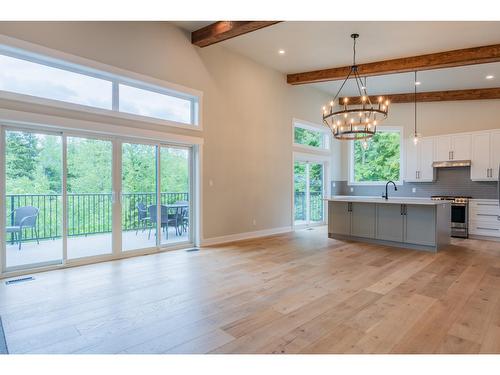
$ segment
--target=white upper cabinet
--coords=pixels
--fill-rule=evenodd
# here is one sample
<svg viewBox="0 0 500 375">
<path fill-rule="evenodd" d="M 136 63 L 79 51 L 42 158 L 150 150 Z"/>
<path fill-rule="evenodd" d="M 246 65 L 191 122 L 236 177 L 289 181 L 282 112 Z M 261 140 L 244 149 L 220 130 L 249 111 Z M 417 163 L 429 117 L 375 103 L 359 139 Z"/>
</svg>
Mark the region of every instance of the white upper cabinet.
<svg viewBox="0 0 500 375">
<path fill-rule="evenodd" d="M 423 182 L 426 181 L 434 181 L 435 178 L 434 169 L 432 165 L 434 158 L 434 150 L 435 138 L 422 138 L 419 144 L 420 157 L 419 180 Z"/>
<path fill-rule="evenodd" d="M 452 155 L 452 160 L 471 160 L 471 134 L 465 134 L 463 135 L 451 135 L 451 143 L 452 147 L 451 149 Z"/>
<path fill-rule="evenodd" d="M 492 177 L 494 180 L 498 180 L 499 175 L 500 161 L 500 134 L 499 130 L 494 132 L 490 133 L 491 137 L 490 141 L 491 153 L 491 159 Z"/>
<path fill-rule="evenodd" d="M 435 156 L 434 160 L 437 161 L 446 161 L 451 160 L 451 136 L 447 135 L 443 136 L 440 136 L 436 137 L 435 146 Z"/>
<path fill-rule="evenodd" d="M 490 138 L 491 138 L 489 133 L 485 133 L 481 134 L 472 134 L 472 149 L 471 180 L 488 180 L 490 175 L 490 152 L 491 154 Z"/>
<path fill-rule="evenodd" d="M 472 134 L 472 151 L 471 180 L 480 181 L 493 181 L 498 179 L 498 171 L 500 163 L 500 132 L 497 131 L 493 132 Z"/>
<path fill-rule="evenodd" d="M 429 182 L 434 180 L 434 170 L 432 166 L 434 150 L 434 138 L 429 137 L 427 138 L 422 138 L 418 144 L 414 146 L 412 138 L 408 140 L 406 146 L 406 166 L 405 181 L 410 182 Z"/>
<path fill-rule="evenodd" d="M 436 137 L 435 157 L 433 161 L 441 161 L 464 160 L 471 160 L 471 134 L 458 134 L 456 135 L 450 135 L 440 136 Z"/>
<path fill-rule="evenodd" d="M 418 153 L 418 148 L 413 143 L 411 139 L 408 139 L 406 143 L 406 162 L 405 177 L 405 181 L 409 182 L 413 182 L 417 181 L 417 177 L 419 166 Z"/>
</svg>

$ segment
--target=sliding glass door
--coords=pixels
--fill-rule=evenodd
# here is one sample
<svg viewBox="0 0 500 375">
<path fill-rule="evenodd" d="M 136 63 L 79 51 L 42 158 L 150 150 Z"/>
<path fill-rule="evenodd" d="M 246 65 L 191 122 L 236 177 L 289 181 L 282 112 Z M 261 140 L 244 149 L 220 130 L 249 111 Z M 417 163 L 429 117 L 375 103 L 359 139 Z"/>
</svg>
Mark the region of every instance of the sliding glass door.
<svg viewBox="0 0 500 375">
<path fill-rule="evenodd" d="M 0 126 L 5 146 L 1 149 L 3 162 L 0 179 L 5 178 L 5 194 L 0 205 L 4 211 L 2 234 L 2 248 L 3 272 L 76 262 L 88 262 L 107 259 L 118 258 L 131 251 L 156 251 L 171 246 L 190 245 L 193 240 L 191 223 L 193 219 L 192 181 L 193 171 L 192 148 L 152 143 L 124 142 L 118 138 L 93 136 L 75 133 L 54 133 L 29 130 L 20 130 Z"/>
<path fill-rule="evenodd" d="M 294 226 L 307 226 L 324 223 L 324 211 L 325 203 L 323 199 L 325 188 L 324 182 L 325 180 L 324 172 L 325 168 L 324 163 L 298 160 L 294 162 Z"/>
<path fill-rule="evenodd" d="M 63 255 L 63 233 L 62 220 L 63 216 L 62 191 L 62 136 L 29 131 L 5 130 L 5 201 L 5 227 L 3 231 L 5 235 L 5 267 L 11 269 L 28 268 L 62 263 Z"/>
<path fill-rule="evenodd" d="M 161 244 L 171 244 L 188 241 L 191 239 L 190 233 L 191 224 L 190 215 L 191 210 L 190 203 L 190 197 L 191 185 L 190 180 L 191 170 L 190 166 L 191 164 L 190 149 L 186 148 L 161 146 L 160 149 L 160 170 L 161 182 L 160 186 L 161 202 L 161 222 L 162 226 L 161 239 Z"/>
<path fill-rule="evenodd" d="M 112 189 L 113 146 L 111 141 L 78 137 L 66 137 L 67 157 L 67 178 L 66 182 L 67 200 L 67 253 L 68 259 L 73 259 L 108 254 L 112 254 L 112 210 L 113 206 Z"/>
<path fill-rule="evenodd" d="M 122 143 L 122 176 L 121 180 L 122 184 L 122 250 L 126 251 L 157 247 L 157 146 L 153 145 L 129 143 Z"/>
</svg>

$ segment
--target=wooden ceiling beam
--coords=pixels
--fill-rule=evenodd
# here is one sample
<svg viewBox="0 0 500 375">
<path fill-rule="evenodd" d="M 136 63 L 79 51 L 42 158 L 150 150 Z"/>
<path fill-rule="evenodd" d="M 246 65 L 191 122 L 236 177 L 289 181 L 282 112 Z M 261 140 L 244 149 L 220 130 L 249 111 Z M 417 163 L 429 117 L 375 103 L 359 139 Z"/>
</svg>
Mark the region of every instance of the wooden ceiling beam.
<svg viewBox="0 0 500 375">
<path fill-rule="evenodd" d="M 496 88 L 489 88 L 475 89 L 457 90 L 443 91 L 423 92 L 417 93 L 417 102 L 427 102 L 450 101 L 473 100 L 479 100 L 500 99 L 500 87 Z M 378 97 L 382 96 L 386 99 L 390 100 L 391 104 L 398 103 L 414 103 L 415 93 L 403 93 L 401 94 L 391 94 L 370 96 L 371 103 L 377 103 Z M 349 97 L 349 104 L 361 104 L 360 97 L 353 98 Z M 342 102 L 344 98 L 340 98 L 340 102 Z"/>
<path fill-rule="evenodd" d="M 232 38 L 266 27 L 273 25 L 282 21 L 219 21 L 192 32 L 191 37 L 192 43 L 200 47 L 205 47 Z"/>
<path fill-rule="evenodd" d="M 374 62 L 363 64 L 358 64 L 358 72 L 360 76 L 371 76 L 427 70 L 495 62 L 500 62 L 500 44 L 490 45 L 429 54 L 388 60 Z M 340 67 L 306 72 L 290 74 L 287 75 L 287 83 L 295 85 L 336 80 L 344 79 L 349 72 L 350 66 Z"/>
</svg>

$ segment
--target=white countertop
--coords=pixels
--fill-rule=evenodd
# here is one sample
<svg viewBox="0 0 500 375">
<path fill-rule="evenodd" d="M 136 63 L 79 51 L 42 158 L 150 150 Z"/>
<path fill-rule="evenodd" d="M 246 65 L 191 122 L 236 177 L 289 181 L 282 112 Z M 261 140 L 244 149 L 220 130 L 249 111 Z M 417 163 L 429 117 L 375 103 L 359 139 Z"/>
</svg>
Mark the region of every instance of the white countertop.
<svg viewBox="0 0 500 375">
<path fill-rule="evenodd" d="M 423 205 L 434 205 L 447 204 L 451 203 L 447 201 L 433 200 L 429 198 L 402 197 L 391 197 L 389 194 L 389 199 L 387 200 L 381 197 L 373 196 L 333 196 L 330 198 L 325 199 L 329 201 L 350 202 L 371 203 L 386 204 L 400 204 Z"/>
</svg>

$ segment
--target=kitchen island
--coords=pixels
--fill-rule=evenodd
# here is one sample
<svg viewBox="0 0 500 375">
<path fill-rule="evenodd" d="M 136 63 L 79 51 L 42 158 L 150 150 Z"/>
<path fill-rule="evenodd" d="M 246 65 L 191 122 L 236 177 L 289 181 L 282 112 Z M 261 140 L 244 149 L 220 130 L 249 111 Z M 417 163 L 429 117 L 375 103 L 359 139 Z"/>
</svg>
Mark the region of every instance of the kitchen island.
<svg viewBox="0 0 500 375">
<path fill-rule="evenodd" d="M 445 201 L 438 201 L 422 198 L 405 198 L 397 197 L 386 199 L 378 197 L 343 196 L 335 196 L 328 199 L 328 236 L 334 239 L 359 241 L 435 252 L 439 249 L 449 244 L 450 238 L 450 218 L 451 212 L 450 203 Z"/>
</svg>

